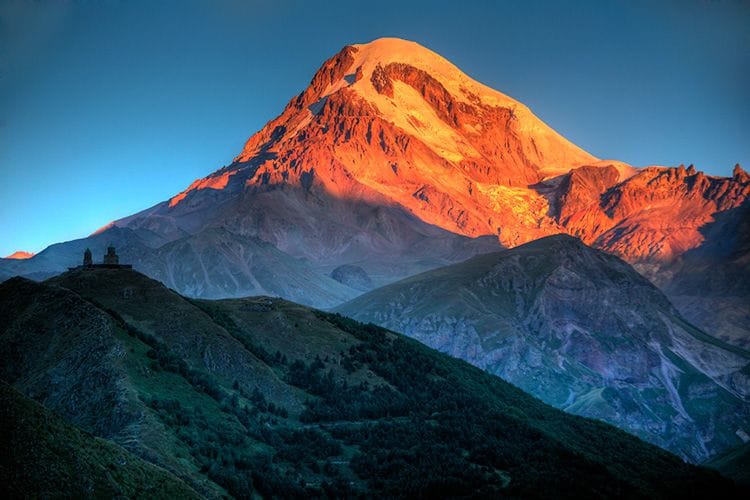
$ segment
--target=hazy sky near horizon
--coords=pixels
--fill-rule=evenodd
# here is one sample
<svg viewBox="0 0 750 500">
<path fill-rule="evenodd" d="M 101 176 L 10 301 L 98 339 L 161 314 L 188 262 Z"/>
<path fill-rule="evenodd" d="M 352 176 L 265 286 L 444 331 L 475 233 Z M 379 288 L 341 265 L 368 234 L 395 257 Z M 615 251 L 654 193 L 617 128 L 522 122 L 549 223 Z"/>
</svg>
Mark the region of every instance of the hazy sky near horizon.
<svg viewBox="0 0 750 500">
<path fill-rule="evenodd" d="M 288 100 L 304 89 L 321 63 L 346 45 L 389 35 L 414 40 L 445 56 L 472 77 L 523 102 L 561 134 L 598 157 L 617 159 L 636 165 L 691 163 L 713 175 L 729 175 L 734 163 L 750 164 L 750 0 L 672 0 L 512 1 L 294 1 L 290 0 L 240 1 L 0 1 L 0 257 L 20 249 L 37 252 L 52 243 L 82 237 L 110 221 L 143 210 L 183 190 L 191 182 L 231 162 L 249 136 L 281 112 Z"/>
</svg>

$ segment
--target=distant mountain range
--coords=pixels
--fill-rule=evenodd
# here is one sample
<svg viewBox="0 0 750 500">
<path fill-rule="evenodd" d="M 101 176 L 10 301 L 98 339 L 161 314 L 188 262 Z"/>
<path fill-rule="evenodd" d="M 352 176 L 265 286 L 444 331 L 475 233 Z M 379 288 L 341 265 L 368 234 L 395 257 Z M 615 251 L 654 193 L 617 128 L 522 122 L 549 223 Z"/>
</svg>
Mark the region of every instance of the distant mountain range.
<svg viewBox="0 0 750 500">
<path fill-rule="evenodd" d="M 556 234 L 511 249 L 483 255 L 458 264 L 422 273 L 363 295 L 335 309 L 341 313 L 403 333 L 441 351 L 466 360 L 514 384 L 550 404 L 572 413 L 603 419 L 696 463 L 741 444 L 750 435 L 750 353 L 711 337 L 685 320 L 655 286 L 619 258 L 589 247 L 574 237 Z"/>
<path fill-rule="evenodd" d="M 275 298 L 232 299 L 213 301 L 187 299 L 133 270 L 97 268 L 75 270 L 41 283 L 15 277 L 0 285 L 0 378 L 13 387 L 0 382 L 0 423 L 5 446 L 0 463 L 1 492 L 34 496 L 65 494 L 188 497 L 388 496 L 625 497 L 672 498 L 679 496 L 741 497 L 742 493 L 715 472 L 689 465 L 672 455 L 604 423 L 567 414 L 556 410 L 496 377 L 395 333 Z"/>
<path fill-rule="evenodd" d="M 696 463 L 740 444 L 750 432 L 748 420 L 750 325 L 750 177 L 738 164 L 730 177 L 709 176 L 691 166 L 637 168 L 618 161 L 597 159 L 550 128 L 521 103 L 470 78 L 444 58 L 411 41 L 383 39 L 346 47 L 323 64 L 306 89 L 290 101 L 282 113 L 250 137 L 233 162 L 192 183 L 184 191 L 142 212 L 115 221 L 86 238 L 53 245 L 27 259 L 0 259 L 0 281 L 17 276 L 45 280 L 79 264 L 85 247 L 92 250 L 97 261 L 109 245 L 116 245 L 122 261 L 190 299 L 276 296 L 318 308 L 333 309 L 398 330 L 495 373 L 559 408 L 609 421 Z M 233 342 L 195 354 L 206 332 L 176 338 L 207 320 L 193 308 L 198 302 L 153 302 L 144 322 L 161 314 L 173 321 L 165 329 L 180 355 L 205 356 L 210 366 L 243 366 L 245 345 Z M 227 485 L 202 469 L 208 462 L 185 466 L 166 458 L 189 452 L 172 437 L 154 452 L 128 441 L 129 432 L 157 432 L 144 423 L 115 434 L 91 422 L 73 422 L 109 437 L 177 474 L 202 495 L 219 495 Z M 277 406 L 301 409 L 278 378 L 278 369 L 265 370 L 265 395 Z M 72 286 L 74 274 L 66 274 L 61 287 L 85 296 L 87 287 Z M 125 399 L 117 409 L 130 408 L 132 401 L 112 388 Z M 55 279 L 40 285 L 49 293 Z M 67 384 L 65 372 L 53 380 Z"/>
<path fill-rule="evenodd" d="M 750 319 L 748 248 L 736 242 L 731 230 L 747 219 L 750 176 L 737 165 L 732 177 L 710 177 L 691 167 L 638 169 L 617 161 L 599 160 L 560 136 L 519 102 L 471 79 L 448 61 L 416 43 L 397 39 L 380 39 L 367 44 L 348 46 L 324 63 L 305 90 L 291 101 L 280 115 L 252 136 L 232 163 L 197 181 L 174 197 L 140 213 L 114 222 L 87 239 L 52 246 L 26 260 L 0 260 L 0 279 L 16 275 L 46 278 L 76 264 L 84 246 L 99 254 L 108 243 L 115 242 L 123 256 L 143 272 L 190 296 L 212 298 L 270 294 L 321 307 L 331 307 L 357 296 L 365 288 L 375 288 L 419 272 L 560 232 L 579 236 L 585 243 L 622 257 L 659 285 L 689 319 L 719 338 L 747 347 Z M 720 283 L 712 271 L 718 266 L 727 270 Z"/>
</svg>

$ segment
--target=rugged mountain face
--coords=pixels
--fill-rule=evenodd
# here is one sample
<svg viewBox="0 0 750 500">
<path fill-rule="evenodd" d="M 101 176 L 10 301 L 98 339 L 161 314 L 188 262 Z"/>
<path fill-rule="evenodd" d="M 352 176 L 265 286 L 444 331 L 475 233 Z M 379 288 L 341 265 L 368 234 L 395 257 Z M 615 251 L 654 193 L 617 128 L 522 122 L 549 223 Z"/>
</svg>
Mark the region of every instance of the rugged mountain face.
<svg viewBox="0 0 750 500">
<path fill-rule="evenodd" d="M 41 284 L 17 277 L 0 284 L 0 378 L 78 427 L 111 441 L 178 477 L 204 497 L 374 496 L 546 496 L 563 494 L 577 497 L 622 496 L 666 498 L 678 495 L 738 494 L 719 474 L 688 464 L 609 425 L 559 412 L 492 375 L 391 332 L 277 299 L 263 298 L 210 301 L 188 300 L 134 271 L 118 269 L 89 269 L 69 272 Z M 46 437 L 31 434 L 24 443 L 45 456 L 53 451 Z M 66 435 L 83 434 L 63 425 Z M 4 474 L 19 464 L 12 463 L 0 470 Z M 1 406 L 3 416 L 14 407 Z"/>
<path fill-rule="evenodd" d="M 695 462 L 742 443 L 739 436 L 750 431 L 750 353 L 715 340 L 686 321 L 657 288 L 617 257 L 592 249 L 573 237 L 560 235 L 544 238 L 510 250 L 479 256 L 462 263 L 430 271 L 362 295 L 336 309 L 357 319 L 372 322 L 403 333 L 497 375 L 553 405 L 573 413 L 603 419 Z"/>
<path fill-rule="evenodd" d="M 705 239 L 702 245 L 685 253 L 659 273 L 650 272 L 650 276 L 669 296 L 671 300 L 690 321 L 723 340 L 745 348 L 750 348 L 750 265 L 750 202 L 718 215 L 715 221 L 700 229 Z"/>
<path fill-rule="evenodd" d="M 568 231 L 588 243 L 620 256 L 632 263 L 658 265 L 673 262 L 676 258 L 701 245 L 706 240 L 705 229 L 719 218 L 730 217 L 732 212 L 745 204 L 750 194 L 750 178 L 737 166 L 733 178 L 710 177 L 691 168 L 681 166 L 675 169 L 652 167 L 641 170 L 623 183 L 618 183 L 614 167 L 595 169 L 588 167 L 573 170 L 565 177 L 558 190 L 560 207 L 557 219 Z"/>
<path fill-rule="evenodd" d="M 438 55 L 414 43 L 395 39 L 381 39 L 369 44 L 349 46 L 323 64 L 307 89 L 289 103 L 283 113 L 250 138 L 233 164 L 193 183 L 189 188 L 161 206 L 115 224 L 152 229 L 154 224 L 173 226 L 192 232 L 199 213 L 218 218 L 232 230 L 261 236 L 291 254 L 323 263 L 349 246 L 343 241 L 321 242 L 316 227 L 311 225 L 290 193 L 300 188 L 305 196 L 340 199 L 401 208 L 430 224 L 464 236 L 499 235 L 503 244 L 515 244 L 555 230 L 544 217 L 545 200 L 527 186 L 596 159 L 559 136 L 520 103 L 472 80 Z M 302 219 L 304 230 L 293 232 L 283 229 L 287 220 Z M 262 217 L 249 217 L 249 205 L 263 204 Z M 217 215 L 218 199 L 234 208 Z M 227 198 L 243 197 L 241 209 Z M 346 240 L 357 239 L 350 227 Z M 275 214 L 272 207 L 284 207 L 282 214 Z M 320 214 L 329 223 L 331 213 Z M 302 206 L 307 207 L 313 200 L 304 199 Z"/>
<path fill-rule="evenodd" d="M 525 186 L 595 159 L 555 133 L 519 103 L 468 78 L 446 60 L 415 43 L 386 38 L 370 44 L 347 47 L 324 64 L 305 91 L 291 101 L 283 113 L 251 138 L 234 163 L 195 183 L 171 200 L 115 223 L 92 239 L 110 239 L 112 228 L 130 229 L 142 264 L 137 267 L 186 293 L 201 296 L 227 296 L 285 291 L 301 285 L 286 283 L 296 275 L 280 270 L 277 274 L 277 289 L 257 285 L 252 270 L 225 289 L 227 271 L 216 277 L 210 269 L 233 270 L 251 267 L 234 255 L 215 250 L 217 239 L 208 244 L 203 236 L 220 229 L 231 247 L 233 240 L 266 241 L 291 258 L 301 259 L 325 293 L 306 290 L 289 298 L 324 306 L 350 298 L 359 291 L 326 279 L 341 265 L 358 266 L 366 275 L 356 283 L 377 286 L 411 274 L 497 248 L 498 227 L 505 227 L 500 240 L 510 242 L 531 238 L 526 233 L 539 233 L 536 215 L 523 216 L 522 224 L 505 224 L 506 213 L 521 214 L 525 208 L 515 205 L 529 196 Z M 80 257 L 47 250 L 26 265 L 2 262 L 6 274 L 48 275 L 73 265 Z M 178 247 L 203 248 L 174 254 L 160 248 L 179 239 Z M 497 205 L 496 214 L 488 216 L 484 205 Z M 259 267 L 270 269 L 274 266 L 262 260 Z"/>
<path fill-rule="evenodd" d="M 183 232 L 171 239 L 162 237 L 150 229 L 112 226 L 87 238 L 50 246 L 28 261 L 0 260 L 0 281 L 19 274 L 34 279 L 45 279 L 80 264 L 84 250 L 90 247 L 96 261 L 100 261 L 108 245 L 115 245 L 121 261 L 192 297 L 238 297 L 261 294 L 280 296 L 320 307 L 331 307 L 361 294 L 363 282 L 370 288 L 418 272 L 465 259 L 472 255 L 498 249 L 497 239 L 490 237 L 472 239 L 454 234 L 426 224 L 396 208 L 335 200 L 324 200 L 295 193 L 284 199 L 293 206 L 263 206 L 267 200 L 264 196 L 248 198 L 259 221 L 267 217 L 268 228 L 297 241 L 298 246 L 325 257 L 327 264 L 314 263 L 308 258 L 292 256 L 260 237 L 231 230 L 224 226 L 210 226 L 193 234 Z M 344 278 L 337 262 L 346 262 L 360 270 L 359 282 L 352 282 Z M 339 244 L 338 254 L 329 254 L 326 245 Z"/>
<path fill-rule="evenodd" d="M 748 241 L 750 213 L 750 176 L 737 164 L 731 178 L 709 177 L 692 167 L 671 169 L 653 167 L 641 170 L 625 182 L 616 183 L 613 168 L 593 169 L 586 167 L 573 170 L 560 184 L 556 191 L 559 197 L 557 219 L 566 231 L 579 237 L 588 244 L 622 257 L 662 289 L 685 317 L 711 334 L 721 339 L 746 348 L 750 343 L 750 248 Z"/>
<path fill-rule="evenodd" d="M 750 176 L 737 165 L 731 178 L 710 177 L 692 168 L 634 168 L 621 162 L 598 160 L 560 136 L 520 103 L 471 79 L 448 61 L 416 43 L 395 39 L 379 39 L 367 44 L 348 46 L 324 63 L 305 90 L 290 101 L 281 114 L 253 135 L 232 163 L 191 184 L 185 191 L 147 210 L 114 222 L 89 240 L 93 243 L 119 236 L 113 230 L 131 230 L 127 249 L 138 268 L 186 294 L 203 297 L 226 297 L 268 293 L 326 308 L 353 297 L 365 287 L 376 287 L 422 271 L 505 246 L 511 247 L 551 234 L 568 233 L 628 261 L 665 290 L 683 312 L 716 335 L 744 345 L 750 335 L 745 319 L 750 315 L 750 275 L 743 268 L 728 292 L 721 287 L 682 287 L 682 283 L 709 280 L 718 255 L 702 258 L 701 275 L 680 260 L 690 252 L 714 255 L 720 227 L 736 226 L 747 205 Z M 80 254 L 53 247 L 24 262 L 0 260 L 0 276 L 47 276 L 77 262 Z M 332 276 L 341 265 L 359 268 L 357 281 Z M 732 304 L 717 314 L 716 303 Z"/>
</svg>

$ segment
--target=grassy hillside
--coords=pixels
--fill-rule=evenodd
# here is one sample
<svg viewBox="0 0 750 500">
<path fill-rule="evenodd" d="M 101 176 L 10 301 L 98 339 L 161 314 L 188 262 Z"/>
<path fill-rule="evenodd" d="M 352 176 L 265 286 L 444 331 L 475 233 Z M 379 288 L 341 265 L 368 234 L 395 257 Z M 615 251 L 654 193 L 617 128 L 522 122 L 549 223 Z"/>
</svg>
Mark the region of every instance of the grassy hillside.
<svg viewBox="0 0 750 500">
<path fill-rule="evenodd" d="M 0 377 L 84 428 L 112 440 L 178 476 L 205 496 L 326 496 L 466 496 L 581 497 L 624 496 L 660 498 L 721 492 L 732 496 L 733 485 L 713 471 L 692 466 L 670 454 L 603 423 L 562 413 L 484 371 L 386 330 L 277 299 L 188 300 L 134 271 L 101 269 L 68 273 L 41 285 L 17 278 L 0 285 Z"/>
<path fill-rule="evenodd" d="M 171 474 L 137 457 L 114 444 L 81 431 L 32 400 L 27 398 L 4 382 L 0 381 L 0 433 L 4 450 L 0 456 L 0 491 L 5 498 L 93 497 L 98 498 L 128 497 L 169 498 L 199 498 L 196 492 Z"/>
</svg>

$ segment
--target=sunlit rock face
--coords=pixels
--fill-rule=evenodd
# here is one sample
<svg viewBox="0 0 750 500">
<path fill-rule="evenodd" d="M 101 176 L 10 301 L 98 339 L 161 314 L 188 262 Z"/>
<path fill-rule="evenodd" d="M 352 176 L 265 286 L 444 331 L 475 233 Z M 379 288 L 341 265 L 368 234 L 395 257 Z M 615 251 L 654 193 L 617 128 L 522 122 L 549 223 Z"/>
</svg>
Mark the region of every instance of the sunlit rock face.
<svg viewBox="0 0 750 500">
<path fill-rule="evenodd" d="M 170 201 L 172 207 L 200 194 L 207 186 L 265 192 L 285 186 L 299 186 L 315 194 L 397 205 L 423 221 L 449 231 L 471 237 L 494 234 L 505 245 L 516 244 L 560 230 L 547 215 L 549 201 L 529 186 L 597 159 L 561 137 L 518 102 L 469 78 L 444 58 L 415 43 L 396 39 L 381 39 L 369 44 L 349 46 L 325 63 L 304 92 L 290 102 L 282 114 L 249 139 L 234 164 L 198 182 Z M 287 250 L 284 240 L 279 242 L 283 250 Z"/>
<path fill-rule="evenodd" d="M 640 170 L 616 161 L 600 161 L 560 136 L 520 103 L 469 78 L 447 60 L 415 43 L 397 39 L 380 39 L 368 44 L 349 46 L 323 64 L 307 89 L 289 103 L 283 113 L 250 138 L 232 165 L 198 181 L 169 202 L 173 206 L 205 189 L 227 190 L 229 184 L 264 191 L 287 184 L 344 198 L 389 200 L 431 224 L 466 236 L 497 235 L 504 246 L 513 246 L 547 234 L 566 232 L 630 260 L 669 261 L 704 242 L 698 229 L 714 221 L 714 215 L 741 206 L 750 192 L 748 177 L 739 167 L 732 178 L 710 177 L 694 169 L 655 167 Z"/>
<path fill-rule="evenodd" d="M 217 197 L 231 193 L 252 193 L 252 202 L 245 195 L 243 207 L 256 203 L 255 198 L 265 198 L 291 213 L 285 190 L 301 189 L 312 198 L 334 198 L 395 206 L 438 228 L 469 237 L 493 235 L 507 248 L 550 234 L 564 232 L 578 236 L 587 243 L 613 253 L 653 274 L 671 265 L 685 253 L 707 243 L 703 233 L 720 217 L 733 217 L 732 212 L 746 202 L 750 188 L 747 174 L 738 166 L 732 178 L 710 177 L 692 168 L 651 167 L 639 170 L 621 162 L 598 160 L 554 132 L 522 104 L 471 79 L 442 57 L 415 43 L 396 39 L 381 39 L 367 44 L 349 46 L 323 64 L 307 89 L 289 103 L 283 113 L 250 138 L 233 164 L 201 180 L 170 200 L 168 209 L 157 212 L 188 229 L 205 203 L 213 216 Z M 274 225 L 279 219 L 266 208 L 262 215 L 241 208 L 220 214 L 221 222 L 233 231 L 258 235 L 293 255 L 329 265 L 331 255 L 339 256 L 346 242 L 320 242 L 321 229 L 296 231 L 295 237 Z"/>
<path fill-rule="evenodd" d="M 747 432 L 750 419 L 750 353 L 711 338 L 682 318 L 663 293 L 621 259 L 589 247 L 571 236 L 556 235 L 411 277 L 363 295 L 336 309 L 341 313 L 399 331 L 504 378 L 550 404 L 573 413 L 605 420 L 697 463 L 715 454 L 742 444 L 738 433 Z"/>
<path fill-rule="evenodd" d="M 28 259 L 34 256 L 34 253 L 23 251 L 16 251 L 11 254 L 5 257 L 6 259 L 23 260 Z"/>
<path fill-rule="evenodd" d="M 681 310 L 711 333 L 741 345 L 747 343 L 750 305 L 747 251 L 725 235 L 738 224 L 750 190 L 750 177 L 737 165 L 732 177 L 710 177 L 692 168 L 651 167 L 639 169 L 617 161 L 597 159 L 555 132 L 521 103 L 470 78 L 446 59 L 414 42 L 389 38 L 345 47 L 321 66 L 306 89 L 290 101 L 282 113 L 250 137 L 234 162 L 191 184 L 173 198 L 137 214 L 114 222 L 91 238 L 121 238 L 114 230 L 130 230 L 121 252 L 148 273 L 184 293 L 206 297 L 277 294 L 308 304 L 327 308 L 361 293 L 362 284 L 352 287 L 330 276 L 342 264 L 361 267 L 374 288 L 415 273 L 503 247 L 513 247 L 547 235 L 568 232 L 589 244 L 624 258 L 665 290 Z M 78 253 L 54 246 L 26 262 L 0 260 L 0 278 L 17 274 L 45 276 L 77 263 Z M 708 284 L 710 270 L 728 255 L 733 255 L 730 285 Z M 715 314 L 717 302 L 734 305 L 720 317 Z M 714 302 L 711 307 L 692 307 L 704 298 Z"/>
</svg>

